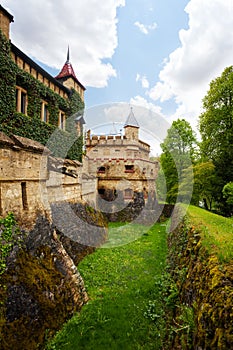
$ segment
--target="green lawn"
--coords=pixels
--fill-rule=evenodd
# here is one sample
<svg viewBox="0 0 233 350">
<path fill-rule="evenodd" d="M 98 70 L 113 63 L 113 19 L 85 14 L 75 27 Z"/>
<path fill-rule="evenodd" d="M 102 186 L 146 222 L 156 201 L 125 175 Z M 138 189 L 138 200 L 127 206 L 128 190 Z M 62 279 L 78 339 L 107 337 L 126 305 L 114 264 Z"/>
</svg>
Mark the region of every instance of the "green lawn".
<svg viewBox="0 0 233 350">
<path fill-rule="evenodd" d="M 192 224 L 196 227 L 201 230 L 203 240 L 203 244 L 208 250 L 212 254 L 217 254 L 220 261 L 224 261 L 226 262 L 233 259 L 233 218 L 226 218 L 222 216 L 218 215 L 197 207 L 193 206 L 189 206 L 188 211 L 188 215 Z"/>
<path fill-rule="evenodd" d="M 165 331 L 165 317 L 163 309 L 164 297 L 162 289 L 166 282 L 166 277 L 162 276 L 165 268 L 167 251 L 166 238 L 166 225 L 157 223 L 149 230 L 136 225 L 112 225 L 110 231 L 110 237 L 105 247 L 86 257 L 79 265 L 79 270 L 84 279 L 90 300 L 82 309 L 80 313 L 74 316 L 48 345 L 46 349 L 67 350 L 76 350 L 83 349 L 87 350 L 130 349 L 134 350 L 141 349 L 162 349 L 163 338 Z M 127 245 L 116 246 L 128 241 Z M 119 239 L 120 233 L 123 236 Z"/>
</svg>

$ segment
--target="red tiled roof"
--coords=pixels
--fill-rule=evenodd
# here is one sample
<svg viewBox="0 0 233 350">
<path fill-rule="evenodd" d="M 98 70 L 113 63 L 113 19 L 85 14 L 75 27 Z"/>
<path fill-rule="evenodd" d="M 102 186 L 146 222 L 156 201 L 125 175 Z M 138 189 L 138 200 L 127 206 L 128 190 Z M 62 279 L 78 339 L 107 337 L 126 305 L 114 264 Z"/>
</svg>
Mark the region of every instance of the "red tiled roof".
<svg viewBox="0 0 233 350">
<path fill-rule="evenodd" d="M 76 76 L 73 68 L 71 62 L 70 64 L 69 55 L 69 48 L 68 46 L 67 59 L 62 69 L 59 74 L 54 78 L 56 79 L 60 79 L 64 78 L 73 77 L 74 80 L 80 85 L 83 90 L 86 90 L 84 86 L 80 83 Z"/>
<path fill-rule="evenodd" d="M 68 61 L 67 60 L 59 74 L 54 78 L 57 79 L 65 77 L 72 76 L 77 80 L 77 78 L 73 69 L 72 64 Z"/>
</svg>

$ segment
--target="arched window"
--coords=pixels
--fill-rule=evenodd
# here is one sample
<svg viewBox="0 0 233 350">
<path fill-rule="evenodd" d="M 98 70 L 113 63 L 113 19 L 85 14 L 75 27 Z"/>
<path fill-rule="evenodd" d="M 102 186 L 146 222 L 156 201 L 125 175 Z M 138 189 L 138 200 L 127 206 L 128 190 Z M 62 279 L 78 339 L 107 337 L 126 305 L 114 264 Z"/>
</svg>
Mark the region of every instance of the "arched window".
<svg viewBox="0 0 233 350">
<path fill-rule="evenodd" d="M 98 168 L 98 174 L 104 174 L 106 172 L 106 168 L 103 166 L 102 166 Z"/>
</svg>

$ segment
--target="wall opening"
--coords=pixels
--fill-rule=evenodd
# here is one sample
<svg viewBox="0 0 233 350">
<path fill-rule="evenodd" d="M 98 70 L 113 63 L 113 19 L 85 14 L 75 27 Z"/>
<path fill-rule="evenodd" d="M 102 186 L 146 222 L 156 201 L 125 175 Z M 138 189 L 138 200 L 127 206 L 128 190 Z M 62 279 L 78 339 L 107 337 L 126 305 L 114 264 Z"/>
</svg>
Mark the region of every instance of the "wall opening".
<svg viewBox="0 0 233 350">
<path fill-rule="evenodd" d="M 134 173 L 134 165 L 125 165 L 125 173 Z"/>
<path fill-rule="evenodd" d="M 28 208 L 27 195 L 27 191 L 26 182 L 21 182 L 21 188 L 22 198 L 22 202 L 23 210 L 27 210 Z"/>
<path fill-rule="evenodd" d="M 107 169 L 103 166 L 102 166 L 98 168 L 98 174 L 104 174 L 106 170 Z"/>
<path fill-rule="evenodd" d="M 134 193 L 132 189 L 130 188 L 128 188 L 124 190 L 124 199 L 131 199 L 129 200 L 133 199 Z"/>
</svg>

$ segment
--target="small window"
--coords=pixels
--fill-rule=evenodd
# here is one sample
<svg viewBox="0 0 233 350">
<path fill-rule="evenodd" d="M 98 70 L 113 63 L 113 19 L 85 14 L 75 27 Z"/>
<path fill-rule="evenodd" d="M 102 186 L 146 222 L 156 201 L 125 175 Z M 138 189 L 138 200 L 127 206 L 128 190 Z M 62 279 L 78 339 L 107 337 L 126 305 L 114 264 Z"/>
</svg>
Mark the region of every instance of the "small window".
<svg viewBox="0 0 233 350">
<path fill-rule="evenodd" d="M 26 100 L 27 96 L 25 92 L 21 92 L 21 113 L 26 114 Z"/>
<path fill-rule="evenodd" d="M 19 87 L 16 87 L 16 111 L 20 113 L 27 114 L 27 94 L 26 90 L 23 89 Z"/>
<path fill-rule="evenodd" d="M 43 101 L 42 103 L 41 110 L 41 120 L 45 122 L 46 123 L 48 123 L 49 119 L 48 105 L 47 103 Z"/>
<path fill-rule="evenodd" d="M 125 189 L 124 194 L 124 199 L 132 199 L 133 197 L 133 190 L 129 188 L 130 189 Z"/>
<path fill-rule="evenodd" d="M 22 182 L 21 185 L 22 198 L 22 202 L 23 210 L 27 210 L 28 208 L 27 197 L 27 193 L 26 182 Z"/>
<path fill-rule="evenodd" d="M 98 192 L 100 195 L 104 195 L 105 193 L 105 189 L 104 188 L 100 188 L 99 190 L 98 188 Z"/>
<path fill-rule="evenodd" d="M 60 111 L 59 114 L 59 128 L 63 130 L 65 130 L 65 123 L 66 119 L 65 117 L 65 113 L 64 113 Z"/>
<path fill-rule="evenodd" d="M 148 197 L 148 192 L 146 188 L 144 186 L 143 191 L 144 200 L 145 199 L 149 198 Z"/>
<path fill-rule="evenodd" d="M 102 166 L 99 168 L 98 169 L 98 173 L 100 174 L 104 174 L 106 170 L 106 168 Z"/>
<path fill-rule="evenodd" d="M 134 173 L 134 165 L 125 165 L 125 173 Z"/>
</svg>

